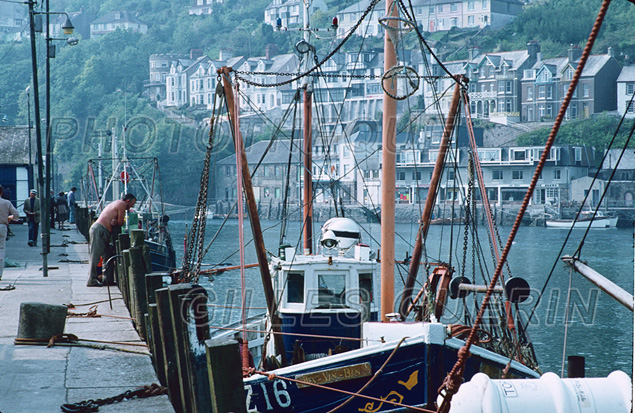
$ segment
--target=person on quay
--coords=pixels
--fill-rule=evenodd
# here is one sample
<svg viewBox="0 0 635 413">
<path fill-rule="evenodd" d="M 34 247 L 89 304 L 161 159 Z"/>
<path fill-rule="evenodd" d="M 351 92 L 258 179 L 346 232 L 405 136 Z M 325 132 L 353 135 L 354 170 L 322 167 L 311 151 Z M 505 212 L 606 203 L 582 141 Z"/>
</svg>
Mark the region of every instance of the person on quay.
<svg viewBox="0 0 635 413">
<path fill-rule="evenodd" d="M 77 189 L 76 187 L 72 187 L 68 193 L 69 215 L 69 223 L 71 224 L 75 224 L 75 209 L 77 204 L 76 199 L 76 195 L 75 193 Z"/>
<path fill-rule="evenodd" d="M 0 193 L 0 197 L 6 200 L 11 201 L 12 201 L 11 196 L 11 192 L 10 188 L 6 187 L 8 188 L 2 190 L 4 191 Z M 7 227 L 7 239 L 8 241 L 8 237 L 16 235 L 12 232 L 10 227 Z M 19 217 L 19 214 L 14 216 Z"/>
<path fill-rule="evenodd" d="M 40 201 L 37 197 L 37 190 L 31 189 L 29 198 L 24 201 L 23 209 L 25 213 L 27 218 L 28 228 L 28 235 L 29 239 L 28 244 L 30 246 L 37 246 L 37 239 L 40 220 Z"/>
<path fill-rule="evenodd" d="M 87 283 L 89 287 L 106 285 L 106 283 L 99 280 L 97 271 L 97 267 L 101 257 L 104 266 L 113 253 L 110 245 L 111 235 L 115 227 L 121 227 L 124 223 L 126 212 L 136 204 L 136 198 L 133 194 L 129 193 L 123 196 L 121 200 L 115 201 L 104 208 L 96 222 L 91 227 L 89 233 L 90 242 L 89 247 L 89 277 Z M 103 280 L 110 280 L 111 278 L 106 276 L 106 269 L 103 270 Z"/>
<path fill-rule="evenodd" d="M 13 220 L 18 220 L 20 214 L 10 201 L 5 199 L 2 197 L 4 190 L 0 184 L 0 281 L 2 278 L 5 262 L 7 231 L 9 222 Z"/>
<path fill-rule="evenodd" d="M 64 221 L 68 219 L 68 213 L 69 209 L 68 204 L 65 193 L 61 191 L 56 199 L 56 216 L 58 224 L 58 229 L 63 230 L 64 228 Z"/>
</svg>

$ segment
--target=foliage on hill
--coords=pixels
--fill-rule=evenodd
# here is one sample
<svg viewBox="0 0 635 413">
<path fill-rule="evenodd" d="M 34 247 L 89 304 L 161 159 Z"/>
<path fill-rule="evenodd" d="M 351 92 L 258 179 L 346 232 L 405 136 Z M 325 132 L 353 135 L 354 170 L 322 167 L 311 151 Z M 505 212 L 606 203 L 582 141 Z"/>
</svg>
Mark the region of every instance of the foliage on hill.
<svg viewBox="0 0 635 413">
<path fill-rule="evenodd" d="M 620 127 L 620 118 L 604 114 L 578 121 L 567 122 L 562 125 L 556 138 L 558 144 L 579 144 L 589 145 L 601 150 L 607 148 L 614 134 L 615 136 L 614 148 L 618 148 L 623 147 L 633 126 L 635 119 L 625 120 Z M 516 142 L 520 145 L 544 145 L 551 131 L 551 126 L 542 128 L 520 135 Z M 631 140 L 628 147 L 635 147 L 635 140 Z"/>
<path fill-rule="evenodd" d="M 143 85 L 149 74 L 148 59 L 152 53 L 187 53 L 192 49 L 199 49 L 216 59 L 221 48 L 231 49 L 235 55 L 263 56 L 266 44 L 276 43 L 281 53 L 289 52 L 300 36 L 299 31 L 277 32 L 263 22 L 264 10 L 271 0 L 236 0 L 214 5 L 213 15 L 195 16 L 187 14 L 191 0 L 53 0 L 51 10 L 79 11 L 82 7 L 97 17 L 114 10 L 128 10 L 150 25 L 146 35 L 120 31 L 95 39 L 83 40 L 74 48 L 57 41 L 57 57 L 51 60 L 51 108 L 56 159 L 74 165 L 71 174 L 64 183 L 65 188 L 78 183 L 85 170 L 86 160 L 96 157 L 99 139 L 105 140 L 104 132 L 115 127 L 119 135 L 125 119 L 128 123 L 129 134 L 128 149 L 132 155 L 159 156 L 164 175 L 164 190 L 169 201 L 192 204 L 199 185 L 183 185 L 183 182 L 198 182 L 208 131 L 188 127 L 169 119 L 142 97 Z M 483 51 L 522 50 L 530 40 L 540 41 L 544 57 L 564 54 L 571 43 L 581 44 L 585 41 L 600 4 L 600 0 L 552 0 L 528 5 L 518 18 L 501 30 L 456 30 L 425 35 L 440 49 L 457 58 L 464 57 L 469 46 L 478 45 Z M 25 89 L 30 84 L 31 62 L 29 41 L 0 45 L 0 62 L 3 74 L 0 78 L 0 112 L 11 118 L 10 124 L 27 124 L 27 102 Z M 635 19 L 635 9 L 627 2 L 615 2 L 611 7 L 595 49 L 603 53 L 611 45 L 619 58 L 623 55 L 635 56 L 635 39 L 632 35 L 632 23 Z M 601 133 L 614 126 L 610 118 L 596 118 L 579 127 L 572 123 L 564 127 L 559 138 L 571 141 L 582 140 L 602 147 Z M 329 10 L 315 14 L 315 27 L 328 27 L 335 12 L 353 4 L 356 0 L 331 0 L 326 2 Z M 357 38 L 345 50 L 382 47 L 382 38 Z M 44 42 L 38 34 L 38 54 L 41 99 L 44 103 Z M 329 38 L 318 42 L 318 51 L 326 54 L 335 44 Z M 537 143 L 547 135 L 537 133 L 524 138 Z M 45 109 L 42 103 L 41 118 Z"/>
</svg>

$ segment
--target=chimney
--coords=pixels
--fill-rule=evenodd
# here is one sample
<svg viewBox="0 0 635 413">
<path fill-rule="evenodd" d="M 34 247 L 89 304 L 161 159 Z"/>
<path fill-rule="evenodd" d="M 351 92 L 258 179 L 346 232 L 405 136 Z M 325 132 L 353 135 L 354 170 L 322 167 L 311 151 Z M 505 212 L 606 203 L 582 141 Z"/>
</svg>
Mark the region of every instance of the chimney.
<svg viewBox="0 0 635 413">
<path fill-rule="evenodd" d="M 569 49 L 568 52 L 568 56 L 569 62 L 574 62 L 580 59 L 581 55 L 582 55 L 582 51 L 578 46 L 571 44 Z"/>
<path fill-rule="evenodd" d="M 468 53 L 468 57 L 470 61 L 480 55 L 480 50 L 477 46 L 473 46 L 475 47 L 469 48 Z"/>
<path fill-rule="evenodd" d="M 221 48 L 219 52 L 219 60 L 221 61 L 225 61 L 233 57 L 233 53 L 230 49 L 222 48 Z"/>
<path fill-rule="evenodd" d="M 267 44 L 267 45 L 265 49 L 265 58 L 268 60 L 272 59 L 274 56 L 278 55 L 278 46 L 275 44 Z"/>
<path fill-rule="evenodd" d="M 191 49 L 190 54 L 190 59 L 194 60 L 202 56 L 203 54 L 203 53 L 202 49 Z"/>
<path fill-rule="evenodd" d="M 527 50 L 529 55 L 531 59 L 539 61 L 539 56 L 541 49 L 540 44 L 536 41 L 532 41 L 528 43 L 527 44 Z"/>
<path fill-rule="evenodd" d="M 614 57 L 614 52 L 613 48 L 609 46 L 607 50 L 607 55 L 608 53 L 609 57 Z"/>
</svg>

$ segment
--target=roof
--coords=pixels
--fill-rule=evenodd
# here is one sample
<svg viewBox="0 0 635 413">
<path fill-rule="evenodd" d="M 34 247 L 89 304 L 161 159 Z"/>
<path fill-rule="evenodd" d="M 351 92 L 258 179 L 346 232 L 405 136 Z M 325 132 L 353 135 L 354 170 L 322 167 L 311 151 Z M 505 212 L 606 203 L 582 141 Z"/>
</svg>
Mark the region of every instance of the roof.
<svg viewBox="0 0 635 413">
<path fill-rule="evenodd" d="M 624 151 L 622 158 L 616 168 L 616 163 L 620 156 L 622 149 L 611 149 L 608 156 L 606 156 L 601 169 L 609 169 L 611 170 L 615 168 L 621 170 L 635 170 L 635 153 L 632 149 Z"/>
<path fill-rule="evenodd" d="M 627 66 L 623 67 L 621 72 L 617 80 L 617 82 L 630 82 L 635 81 L 635 66 Z"/>
<path fill-rule="evenodd" d="M 148 26 L 147 24 L 138 18 L 127 11 L 111 11 L 105 15 L 91 22 L 91 26 L 93 24 L 109 23 L 116 22 L 126 22 L 135 23 Z M 116 18 L 118 14 L 119 18 Z"/>
<path fill-rule="evenodd" d="M 265 157 L 262 164 L 288 164 L 289 158 L 289 152 L 290 140 L 275 140 Z M 260 161 L 262 156 L 265 152 L 270 142 L 269 140 L 263 140 L 255 143 L 245 148 L 248 165 L 253 169 Z M 296 145 L 301 144 L 299 140 L 294 143 L 294 146 L 292 163 L 297 163 L 302 161 L 300 150 L 300 148 Z M 235 165 L 236 163 L 235 153 L 217 162 L 217 165 Z"/>
<path fill-rule="evenodd" d="M 29 164 L 28 126 L 12 126 L 10 127 L 0 127 L 0 152 L 2 155 L 0 158 L 0 165 L 24 165 Z M 33 148 L 32 156 L 35 156 L 35 148 Z"/>
</svg>

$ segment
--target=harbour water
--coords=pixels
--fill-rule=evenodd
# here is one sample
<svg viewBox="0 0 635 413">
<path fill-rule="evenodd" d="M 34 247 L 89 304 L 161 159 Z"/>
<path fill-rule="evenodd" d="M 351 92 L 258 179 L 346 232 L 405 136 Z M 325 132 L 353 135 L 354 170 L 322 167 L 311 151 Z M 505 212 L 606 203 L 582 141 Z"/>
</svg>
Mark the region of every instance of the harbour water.
<svg viewBox="0 0 635 413">
<path fill-rule="evenodd" d="M 586 357 L 587 376 L 605 376 L 615 370 L 622 370 L 631 375 L 633 363 L 633 314 L 578 274 L 570 271 L 557 257 L 568 230 L 537 227 L 521 227 L 509 255 L 509 265 L 512 273 L 529 281 L 532 293 L 528 300 L 519 306 L 524 319 L 536 308 L 528 329 L 541 369 L 559 373 L 562 367 L 567 301 L 570 309 L 566 340 L 566 355 L 580 355 Z M 633 292 L 634 272 L 633 229 L 591 229 L 582 249 L 581 258 L 590 266 L 629 292 Z M 228 271 L 200 281 L 210 293 L 210 325 L 221 326 L 240 319 L 240 271 Z M 459 272 L 463 258 L 463 229 L 457 225 L 452 234 L 449 227 L 431 226 L 425 251 L 431 259 L 449 262 L 448 250 L 454 251 L 451 263 Z M 238 246 L 238 222 L 229 219 L 205 257 L 204 262 L 213 265 L 205 268 L 239 265 Z M 247 297 L 251 315 L 264 312 L 265 303 L 258 268 L 247 270 Z M 416 225 L 396 224 L 396 260 L 403 260 L 412 250 L 411 246 L 416 234 Z M 262 221 L 266 247 L 269 252 L 277 254 L 280 238 L 280 223 L 271 221 Z M 183 239 L 187 221 L 170 220 L 170 230 L 177 249 L 177 266 L 181 263 Z M 380 237 L 379 224 L 363 224 L 363 242 L 371 246 L 371 250 L 377 251 Z M 300 231 L 301 223 L 291 221 L 288 225 L 285 243 L 301 248 Z M 449 300 L 443 322 L 462 323 L 456 315 L 462 309 L 457 300 Z M 572 255 L 577 249 L 585 230 L 574 230 L 563 254 Z M 257 262 L 248 222 L 245 231 L 247 264 Z M 222 220 L 207 220 L 206 246 L 220 227 Z M 407 267 L 395 272 L 395 298 L 399 298 Z M 500 227 L 500 237 L 505 241 L 511 227 Z M 483 226 L 482 248 L 488 248 Z M 377 273 L 374 289 L 376 296 L 379 292 Z M 545 288 L 545 283 L 556 261 L 555 269 Z M 320 223 L 316 223 L 314 233 L 319 235 Z M 544 294 L 536 306 L 539 293 L 544 288 Z M 468 265 L 471 269 L 471 251 L 468 251 Z M 494 266 L 490 261 L 487 272 L 492 273 Z M 567 294 L 571 276 L 572 295 Z"/>
</svg>

